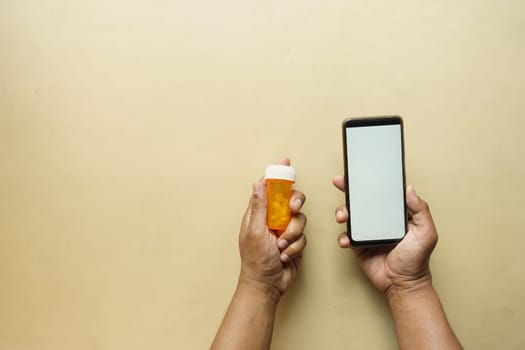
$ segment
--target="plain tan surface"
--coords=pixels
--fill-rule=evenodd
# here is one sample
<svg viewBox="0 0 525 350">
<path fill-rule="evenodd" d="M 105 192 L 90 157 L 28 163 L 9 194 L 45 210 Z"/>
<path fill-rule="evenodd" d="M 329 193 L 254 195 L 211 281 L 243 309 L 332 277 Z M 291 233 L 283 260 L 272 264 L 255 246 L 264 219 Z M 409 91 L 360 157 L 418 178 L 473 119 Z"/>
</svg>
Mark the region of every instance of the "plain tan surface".
<svg viewBox="0 0 525 350">
<path fill-rule="evenodd" d="M 396 349 L 391 317 L 381 296 L 370 286 L 355 264 L 351 252 L 338 249 L 336 235 L 345 228 L 335 224 L 333 213 L 344 197 L 330 186 L 333 175 L 342 173 L 340 122 L 347 116 L 401 114 L 406 122 L 407 180 L 430 202 L 441 237 L 432 261 L 435 284 L 455 331 L 467 349 L 525 349 L 524 267 L 524 129 L 525 38 L 522 1 L 394 1 L 101 1 L 6 1 L 0 3 L 0 349 L 207 349 L 233 292 L 239 267 L 237 247 L 238 226 L 250 193 L 250 184 L 261 175 L 268 162 L 288 154 L 298 172 L 297 188 L 307 193 L 308 243 L 301 276 L 280 305 L 274 336 L 273 349 Z"/>
</svg>

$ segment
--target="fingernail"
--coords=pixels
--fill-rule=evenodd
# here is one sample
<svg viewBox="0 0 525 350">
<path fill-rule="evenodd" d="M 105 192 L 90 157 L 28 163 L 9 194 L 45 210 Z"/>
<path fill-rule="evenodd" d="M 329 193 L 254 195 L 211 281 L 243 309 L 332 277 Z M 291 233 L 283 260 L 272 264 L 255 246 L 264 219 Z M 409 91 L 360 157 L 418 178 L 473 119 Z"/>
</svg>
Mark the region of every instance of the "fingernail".
<svg viewBox="0 0 525 350">
<path fill-rule="evenodd" d="M 342 216 L 343 212 L 343 211 L 342 209 L 338 209 L 336 213 L 336 215 L 338 218 Z"/>
<path fill-rule="evenodd" d="M 281 254 L 280 258 L 282 262 L 287 262 L 289 260 L 289 256 L 287 254 L 283 253 L 284 254 Z"/>
<path fill-rule="evenodd" d="M 302 205 L 302 200 L 298 198 L 294 200 L 294 204 L 297 209 L 300 209 Z"/>
<path fill-rule="evenodd" d="M 289 243 L 288 242 L 288 241 L 284 239 L 280 239 L 278 243 L 279 248 L 283 249 L 287 247 Z"/>
</svg>

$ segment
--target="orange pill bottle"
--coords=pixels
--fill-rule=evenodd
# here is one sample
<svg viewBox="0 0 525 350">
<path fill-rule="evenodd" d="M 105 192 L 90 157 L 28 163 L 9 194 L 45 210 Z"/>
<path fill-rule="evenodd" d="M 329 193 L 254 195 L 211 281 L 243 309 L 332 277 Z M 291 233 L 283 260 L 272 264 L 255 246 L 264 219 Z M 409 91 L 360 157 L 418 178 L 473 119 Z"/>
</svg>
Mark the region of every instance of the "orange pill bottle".
<svg viewBox="0 0 525 350">
<path fill-rule="evenodd" d="M 274 231 L 279 235 L 285 230 L 291 218 L 289 203 L 292 193 L 292 187 L 296 180 L 296 173 L 294 167 L 283 165 L 269 165 L 265 172 L 265 179 L 267 190 L 267 224 L 269 229 Z"/>
</svg>

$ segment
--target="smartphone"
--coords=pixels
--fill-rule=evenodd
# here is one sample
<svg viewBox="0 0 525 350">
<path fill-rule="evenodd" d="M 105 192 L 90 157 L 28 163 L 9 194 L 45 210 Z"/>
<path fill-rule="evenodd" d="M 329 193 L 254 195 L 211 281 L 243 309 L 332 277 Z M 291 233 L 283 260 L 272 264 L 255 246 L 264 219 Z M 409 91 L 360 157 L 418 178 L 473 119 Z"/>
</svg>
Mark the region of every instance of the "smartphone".
<svg viewBox="0 0 525 350">
<path fill-rule="evenodd" d="M 383 116 L 379 117 L 371 117 L 349 118 L 344 120 L 342 125 L 343 133 L 346 197 L 346 204 L 349 214 L 349 218 L 347 222 L 348 234 L 352 246 L 394 244 L 403 239 L 407 231 L 407 216 L 405 196 L 405 179 L 403 125 L 402 117 L 397 116 Z"/>
</svg>

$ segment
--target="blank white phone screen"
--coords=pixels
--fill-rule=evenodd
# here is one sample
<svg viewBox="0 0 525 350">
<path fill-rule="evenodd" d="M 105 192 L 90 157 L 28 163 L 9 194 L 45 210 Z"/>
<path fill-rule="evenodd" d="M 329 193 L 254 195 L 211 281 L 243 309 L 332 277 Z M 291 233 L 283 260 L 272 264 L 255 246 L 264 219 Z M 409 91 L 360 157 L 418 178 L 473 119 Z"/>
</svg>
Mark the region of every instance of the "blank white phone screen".
<svg viewBox="0 0 525 350">
<path fill-rule="evenodd" d="M 401 239 L 405 233 L 405 214 L 401 125 L 382 125 L 374 126 L 346 127 L 347 155 L 347 174 L 349 194 L 350 223 L 352 237 L 355 241 Z"/>
</svg>

